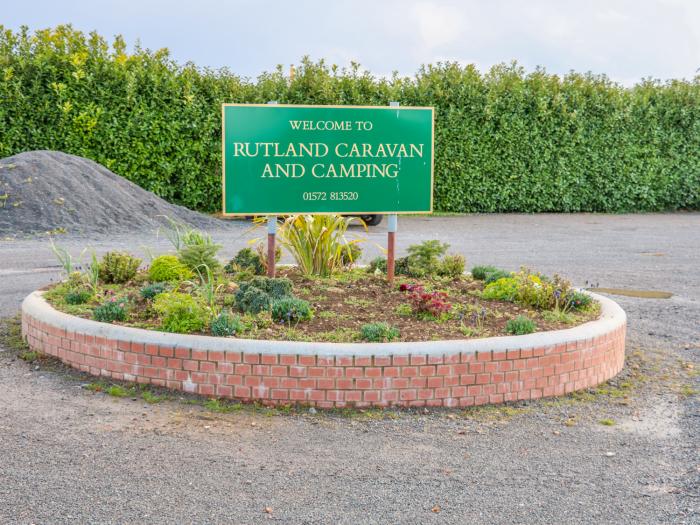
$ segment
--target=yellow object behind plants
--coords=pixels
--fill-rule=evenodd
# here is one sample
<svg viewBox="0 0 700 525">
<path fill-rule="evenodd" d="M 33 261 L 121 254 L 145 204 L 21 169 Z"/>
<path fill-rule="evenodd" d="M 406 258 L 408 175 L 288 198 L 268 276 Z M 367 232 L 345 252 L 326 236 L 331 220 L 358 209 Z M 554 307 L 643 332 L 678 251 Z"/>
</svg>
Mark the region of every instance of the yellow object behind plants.
<svg viewBox="0 0 700 525">
<path fill-rule="evenodd" d="M 345 236 L 349 225 L 356 218 L 337 215 L 299 215 L 288 216 L 280 227 L 278 233 L 279 243 L 292 254 L 301 272 L 305 275 L 316 275 L 327 277 L 343 267 L 343 254 L 349 255 L 350 246 L 362 241 L 358 239 L 347 240 Z"/>
</svg>

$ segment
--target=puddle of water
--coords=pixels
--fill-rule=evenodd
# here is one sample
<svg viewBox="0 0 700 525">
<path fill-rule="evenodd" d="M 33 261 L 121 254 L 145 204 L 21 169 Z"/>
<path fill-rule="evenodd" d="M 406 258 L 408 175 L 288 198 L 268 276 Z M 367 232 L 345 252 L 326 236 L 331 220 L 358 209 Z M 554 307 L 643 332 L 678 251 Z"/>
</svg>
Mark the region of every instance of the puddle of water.
<svg viewBox="0 0 700 525">
<path fill-rule="evenodd" d="M 589 288 L 590 291 L 610 294 L 630 297 L 654 299 L 667 299 L 673 296 L 672 292 L 658 291 L 640 290 L 616 288 Z"/>
</svg>

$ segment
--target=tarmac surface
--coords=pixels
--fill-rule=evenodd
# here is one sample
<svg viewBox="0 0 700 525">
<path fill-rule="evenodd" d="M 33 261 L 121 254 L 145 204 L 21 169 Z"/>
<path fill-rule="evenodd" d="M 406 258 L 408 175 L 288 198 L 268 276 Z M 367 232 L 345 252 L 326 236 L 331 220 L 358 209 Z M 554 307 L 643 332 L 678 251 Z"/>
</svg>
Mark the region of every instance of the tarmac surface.
<svg viewBox="0 0 700 525">
<path fill-rule="evenodd" d="M 0 480 L 0 523 L 265 523 L 272 521 L 283 523 L 700 523 L 700 380 L 700 213 L 635 215 L 481 215 L 399 218 L 398 251 L 413 243 L 434 238 L 450 243 L 452 252 L 464 254 L 469 264 L 492 264 L 516 271 L 521 264 L 549 274 L 560 273 L 576 285 L 672 292 L 669 300 L 611 296 L 628 312 L 628 366 L 618 379 L 599 391 L 555 401 L 547 400 L 469 411 L 371 411 L 342 414 L 267 411 L 250 408 L 223 414 L 182 398 L 149 405 L 139 398 L 116 398 L 82 388 L 92 380 L 59 367 L 22 361 L 8 343 L 0 343 Z M 60 276 L 47 237 L 0 241 L 0 317 L 14 317 L 25 295 Z M 166 240 L 151 231 L 94 239 L 67 234 L 55 239 L 77 256 L 87 246 L 99 253 L 112 249 L 160 253 L 169 250 Z M 236 221 L 210 234 L 224 245 L 221 257 L 229 257 L 265 230 L 250 231 L 250 223 Z M 379 253 L 386 236 L 386 221 L 366 234 L 358 228 L 352 231 L 367 238 L 365 260 Z"/>
</svg>

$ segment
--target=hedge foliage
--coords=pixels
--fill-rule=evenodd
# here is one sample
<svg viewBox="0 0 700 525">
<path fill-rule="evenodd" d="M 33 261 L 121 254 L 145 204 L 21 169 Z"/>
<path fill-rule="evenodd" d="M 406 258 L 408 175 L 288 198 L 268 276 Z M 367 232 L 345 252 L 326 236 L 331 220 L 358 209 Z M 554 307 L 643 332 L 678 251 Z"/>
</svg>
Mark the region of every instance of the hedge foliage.
<svg viewBox="0 0 700 525">
<path fill-rule="evenodd" d="M 65 25 L 31 34 L 26 28 L 15 33 L 0 25 L 0 157 L 35 149 L 60 150 L 94 159 L 119 174 L 173 202 L 207 212 L 220 207 L 221 102 L 333 104 L 385 105 L 394 99 L 404 105 L 436 106 L 435 205 L 438 210 L 456 212 L 507 212 L 580 211 L 618 212 L 700 208 L 700 76 L 691 81 L 645 81 L 627 89 L 602 76 L 573 73 L 561 77 L 538 70 L 528 73 L 515 64 L 496 66 L 483 75 L 473 67 L 446 62 L 421 68 L 414 77 L 375 78 L 355 65 L 344 70 L 303 59 L 292 82 L 281 68 L 252 80 L 238 76 L 225 69 L 215 71 L 173 61 L 165 49 L 154 52 L 137 47 L 129 54 L 121 36 L 110 43 L 95 33 L 86 35 Z"/>
</svg>

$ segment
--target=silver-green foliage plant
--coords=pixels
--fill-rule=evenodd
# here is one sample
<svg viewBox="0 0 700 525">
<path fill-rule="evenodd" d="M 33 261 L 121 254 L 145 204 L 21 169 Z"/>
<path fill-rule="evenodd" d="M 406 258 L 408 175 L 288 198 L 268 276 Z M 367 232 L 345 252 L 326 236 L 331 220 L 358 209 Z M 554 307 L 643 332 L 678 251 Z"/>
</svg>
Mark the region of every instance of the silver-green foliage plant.
<svg viewBox="0 0 700 525">
<path fill-rule="evenodd" d="M 272 317 L 275 321 L 288 324 L 297 324 L 302 321 L 306 321 L 312 319 L 313 313 L 310 304 L 306 301 L 298 298 L 286 296 L 272 301 L 271 310 Z"/>
<path fill-rule="evenodd" d="M 116 321 L 125 321 L 127 317 L 127 311 L 128 303 L 126 299 L 122 298 L 120 299 L 113 297 L 106 300 L 100 305 L 93 310 L 93 318 L 97 321 L 110 323 Z"/>
<path fill-rule="evenodd" d="M 213 335 L 219 337 L 227 337 L 232 336 L 239 332 L 243 329 L 243 324 L 241 321 L 240 316 L 227 312 L 222 312 L 215 317 L 211 322 L 210 329 Z"/>
<path fill-rule="evenodd" d="M 292 281 L 286 278 L 271 278 L 260 276 L 256 276 L 247 281 L 241 282 L 235 296 L 237 307 L 244 312 L 253 313 L 269 310 L 273 301 L 287 297 L 292 296 Z"/>
<path fill-rule="evenodd" d="M 142 298 L 148 300 L 152 300 L 158 295 L 168 290 L 168 285 L 164 282 L 155 282 L 145 286 L 141 288 L 139 292 Z"/>
</svg>

